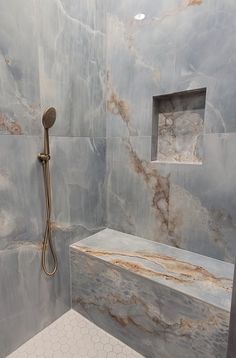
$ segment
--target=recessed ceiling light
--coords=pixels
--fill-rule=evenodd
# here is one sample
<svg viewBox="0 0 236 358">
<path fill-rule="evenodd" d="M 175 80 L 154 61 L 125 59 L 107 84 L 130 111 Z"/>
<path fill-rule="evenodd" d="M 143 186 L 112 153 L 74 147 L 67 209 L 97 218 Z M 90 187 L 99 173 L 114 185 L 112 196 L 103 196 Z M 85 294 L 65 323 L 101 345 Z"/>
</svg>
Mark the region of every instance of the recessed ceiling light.
<svg viewBox="0 0 236 358">
<path fill-rule="evenodd" d="M 138 13 L 140 14 L 136 14 L 134 17 L 135 20 L 141 20 L 145 19 L 146 15 L 142 13 Z"/>
</svg>

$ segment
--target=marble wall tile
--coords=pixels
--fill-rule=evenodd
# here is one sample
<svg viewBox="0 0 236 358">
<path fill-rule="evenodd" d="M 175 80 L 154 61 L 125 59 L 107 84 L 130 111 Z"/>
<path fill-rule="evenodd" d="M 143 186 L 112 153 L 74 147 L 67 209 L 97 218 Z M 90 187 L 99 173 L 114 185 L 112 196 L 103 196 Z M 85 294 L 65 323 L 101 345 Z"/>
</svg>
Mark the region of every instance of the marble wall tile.
<svg viewBox="0 0 236 358">
<path fill-rule="evenodd" d="M 74 242 L 87 236 L 96 231 L 90 231 L 77 227 L 72 230 L 58 229 L 54 229 L 53 236 L 59 264 L 58 271 L 53 279 L 47 278 L 41 270 L 41 252 L 40 248 L 41 234 L 33 244 L 28 240 L 9 245 L 7 249 L 0 250 L 0 346 L 0 357 L 3 358 L 52 322 L 59 317 L 71 307 L 70 288 L 69 245 Z"/>
<path fill-rule="evenodd" d="M 235 252 L 235 235 L 236 231 L 235 222 L 236 205 L 234 194 L 235 189 L 234 178 L 236 174 L 236 168 L 232 160 L 235 150 L 235 134 L 213 134 L 204 136 L 204 144 L 205 151 L 202 165 L 191 165 L 167 164 L 151 162 L 151 137 L 109 138 L 107 142 L 107 215 L 108 227 L 141 236 L 151 240 L 164 243 L 230 262 L 234 262 Z"/>
<path fill-rule="evenodd" d="M 0 306 L 1 338 L 4 342 L 3 349 L 1 345 L 1 354 L 3 358 L 20 344 L 40 330 L 66 310 L 66 304 L 63 300 L 63 293 L 64 286 L 61 282 L 61 275 L 52 280 L 48 280 L 41 272 L 41 250 L 40 243 L 42 239 L 43 221 L 43 190 L 40 164 L 37 159 L 37 154 L 41 148 L 41 138 L 25 136 L 3 136 L 1 140 L 0 163 L 1 188 L 0 193 L 0 223 L 1 228 L 0 249 Z"/>
<path fill-rule="evenodd" d="M 199 249 L 201 253 L 234 263 L 235 251 L 235 235 L 236 203 L 234 195 L 235 188 L 234 179 L 236 172 L 236 168 L 232 159 L 235 152 L 235 134 L 220 134 L 218 135 L 206 135 L 204 138 L 204 164 L 200 167 L 191 172 L 191 168 L 184 167 L 182 171 L 178 167 L 173 168 L 171 174 L 173 183 L 172 190 L 170 197 L 170 209 L 169 226 L 170 232 L 178 241 L 177 237 L 182 241 L 188 240 L 188 249 L 194 251 Z"/>
<path fill-rule="evenodd" d="M 55 0 L 34 0 L 28 3 L 11 0 L 1 5 L 0 18 L 1 22 L 0 57 L 0 134 L 14 134 L 10 136 L 2 136 L 0 147 L 0 331 L 0 356 L 4 357 L 21 344 L 62 314 L 71 306 L 70 291 L 69 245 L 103 228 L 105 224 L 105 125 L 105 38 L 106 26 L 104 5 L 96 0 L 87 1 Z M 42 111 L 51 105 L 57 108 L 57 121 L 50 131 L 51 139 L 51 157 L 53 212 L 53 234 L 60 267 L 55 277 L 49 280 L 41 271 L 41 243 L 44 224 L 44 195 L 42 169 L 36 157 L 43 147 L 41 117 Z"/>
<path fill-rule="evenodd" d="M 0 323 L 1 329 L 0 336 L 5 341 L 1 353 L 3 357 L 58 317 L 70 307 L 70 281 L 69 258 L 69 245 L 103 228 L 105 224 L 104 214 L 105 210 L 104 180 L 105 176 L 105 139 L 55 137 L 51 138 L 51 173 L 53 209 L 53 236 L 59 263 L 59 269 L 54 279 L 48 279 L 41 271 L 41 243 L 44 224 L 44 198 L 42 168 L 36 156 L 42 148 L 42 138 L 35 136 L 2 136 L 0 147 L 0 224 L 1 228 L 0 247 Z"/>
<path fill-rule="evenodd" d="M 54 210 L 55 222 L 61 225 L 79 226 L 89 231 L 96 230 L 105 226 L 105 220 L 104 216 L 105 208 L 105 139 L 101 138 L 68 138 L 52 137 L 51 154 L 53 159 L 51 162 L 52 182 L 53 188 L 52 193 L 54 201 Z"/>
<path fill-rule="evenodd" d="M 142 0 L 138 2 L 132 0 L 125 2 L 109 1 L 107 20 L 107 59 L 108 81 L 107 102 L 107 219 L 109 227 L 220 259 L 233 262 L 235 254 L 235 219 L 236 209 L 234 197 L 236 169 L 234 164 L 235 142 L 234 98 L 235 88 L 233 84 L 232 65 L 236 57 L 236 49 L 231 30 L 236 26 L 232 15 L 236 10 L 236 4 L 230 0 L 224 2 L 186 1 L 169 0 L 156 3 L 150 0 Z M 151 162 L 154 148 L 153 143 L 152 106 L 153 97 L 198 88 L 206 88 L 206 103 L 203 132 L 198 158 L 202 165 L 158 163 Z M 133 16 L 143 12 L 146 16 L 143 21 L 136 21 Z M 216 46 L 224 49 L 215 60 Z M 201 23 L 201 27 L 196 31 L 197 23 Z"/>
<path fill-rule="evenodd" d="M 231 0 L 207 2 L 203 1 L 189 1 L 171 0 L 154 2 L 150 0 L 142 0 L 138 2 L 130 0 L 125 2 L 110 1 L 108 5 L 108 61 L 109 81 L 108 102 L 115 98 L 125 104 L 131 127 L 135 128 L 131 135 L 151 135 L 152 96 L 166 94 L 185 90 L 207 87 L 207 94 L 205 128 L 205 133 L 218 132 L 235 132 L 235 106 L 234 101 L 235 93 L 233 64 L 236 58 L 236 50 L 233 32 L 235 25 L 234 16 L 236 4 Z M 110 111 L 107 120 L 107 131 L 109 136 L 128 136 L 128 131 L 124 122 L 118 120 L 115 111 Z M 145 14 L 146 18 L 142 21 L 134 21 L 134 16 L 140 12 Z M 202 23 L 199 29 L 198 23 Z M 216 59 L 214 53 L 218 54 Z"/>
<path fill-rule="evenodd" d="M 59 0 L 33 0 L 30 5 L 11 0 L 7 3 L 2 4 L 1 11 L 0 69 L 1 73 L 0 100 L 0 134 L 18 134 L 41 135 L 41 123 L 40 119 L 41 111 L 50 106 L 56 106 L 58 114 L 58 125 L 52 129 L 52 134 L 63 136 L 94 136 L 105 137 L 105 102 L 104 98 L 105 88 L 105 52 L 105 33 L 106 29 L 105 12 L 105 2 L 99 2 L 95 0 L 78 2 L 70 0 L 63 1 Z"/>
<path fill-rule="evenodd" d="M 167 235 L 166 225 L 168 220 L 168 204 L 166 200 L 169 196 L 169 183 L 163 178 L 163 185 L 158 185 L 162 178 L 155 174 L 152 168 L 147 164 L 150 159 L 150 147 L 151 137 L 132 137 L 128 142 L 120 138 L 107 138 L 107 217 L 108 227 L 154 240 L 165 242 Z"/>
<path fill-rule="evenodd" d="M 69 308 L 68 303 L 65 299 L 66 294 L 68 276 L 64 274 L 67 261 L 64 266 L 60 265 L 59 271 L 54 280 L 47 279 L 42 272 L 40 267 L 41 261 L 40 238 L 33 244 L 26 240 L 0 252 L 0 264 L 1 268 L 0 279 L 1 296 L 0 313 L 1 317 L 0 322 L 1 329 L 0 336 L 4 342 L 3 349 L 1 348 L 0 356 L 4 357 L 15 349 L 24 342 L 57 318 Z M 61 241 L 57 240 L 56 249 L 61 263 L 61 252 L 65 251 L 65 240 Z M 57 249 L 60 244 L 61 250 Z"/>
<path fill-rule="evenodd" d="M 52 159 L 50 163 L 52 174 L 52 186 L 54 206 L 54 216 L 56 222 L 70 226 L 79 224 L 78 220 L 81 220 L 81 226 L 89 230 L 104 226 L 104 214 L 105 206 L 104 193 L 105 163 L 105 139 L 81 138 L 59 138 L 53 137 L 51 141 L 51 153 Z M 0 145 L 0 185 L 1 195 L 0 199 L 1 227 L 1 248 L 7 248 L 9 241 L 32 238 L 33 241 L 42 232 L 44 205 L 43 179 L 41 166 L 37 159 L 38 153 L 42 150 L 43 142 L 41 137 L 13 136 L 3 136 Z"/>
<path fill-rule="evenodd" d="M 22 239 L 22 241 L 31 239 L 33 242 L 42 229 L 43 219 L 43 187 L 41 167 L 36 155 L 40 152 L 42 144 L 42 138 L 38 137 L 18 136 L 2 136 L 0 146 L 0 208 L 1 224 L 0 245 L 3 249 L 8 247 L 8 242 L 11 243 Z"/>
<path fill-rule="evenodd" d="M 35 1 L 28 2 L 24 0 L 20 2 L 16 0 L 10 0 L 6 2 L 2 1 L 1 3 L 0 20 L 1 24 L 0 35 L 0 134 L 40 134 L 40 123 L 39 119 L 40 113 L 40 97 L 38 56 L 37 33 L 36 12 Z"/>
<path fill-rule="evenodd" d="M 105 28 L 106 28 L 104 3 L 97 0 L 88 1 L 56 0 L 39 0 L 38 9 L 40 15 L 39 24 L 39 55 L 40 87 L 42 108 L 53 106 L 57 107 L 58 117 L 57 124 L 51 131 L 52 135 L 75 136 L 106 137 L 105 108 L 105 44 Z"/>
</svg>

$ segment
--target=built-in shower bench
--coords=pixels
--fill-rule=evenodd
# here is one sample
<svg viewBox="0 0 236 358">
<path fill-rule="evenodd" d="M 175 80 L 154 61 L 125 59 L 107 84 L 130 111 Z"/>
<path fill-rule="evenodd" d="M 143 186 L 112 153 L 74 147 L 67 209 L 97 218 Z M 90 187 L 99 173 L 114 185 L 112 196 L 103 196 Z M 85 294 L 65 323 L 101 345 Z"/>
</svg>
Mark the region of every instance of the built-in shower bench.
<svg viewBox="0 0 236 358">
<path fill-rule="evenodd" d="M 105 230 L 76 243 L 71 246 L 72 300 L 73 308 L 81 313 L 101 327 L 147 357 L 166 358 L 191 358 L 226 357 L 231 295 L 233 274 L 233 265 L 207 257 L 161 244 L 109 229 Z"/>
</svg>

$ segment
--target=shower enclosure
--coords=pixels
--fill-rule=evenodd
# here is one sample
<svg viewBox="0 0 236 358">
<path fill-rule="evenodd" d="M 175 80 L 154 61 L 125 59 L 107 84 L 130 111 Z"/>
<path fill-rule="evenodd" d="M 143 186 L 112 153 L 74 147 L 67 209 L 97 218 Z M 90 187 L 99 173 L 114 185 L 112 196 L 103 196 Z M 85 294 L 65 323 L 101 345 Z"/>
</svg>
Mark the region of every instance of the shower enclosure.
<svg viewBox="0 0 236 358">
<path fill-rule="evenodd" d="M 5 357 L 72 308 L 146 356 L 167 357 L 171 348 L 177 356 L 186 356 L 186 347 L 190 346 L 188 357 L 226 357 L 230 312 L 230 306 L 235 252 L 236 216 L 235 185 L 236 169 L 235 72 L 236 50 L 234 37 L 236 4 L 233 0 L 159 0 L 122 1 L 80 0 L 36 0 L 32 1 L 0 0 L 0 273 L 0 358 Z M 42 114 L 49 107 L 57 108 L 57 121 L 50 131 L 50 154 L 51 194 L 46 180 L 46 209 L 42 165 L 46 176 L 49 151 L 47 140 L 42 163 L 36 158 L 42 150 L 43 136 L 56 118 L 53 111 L 52 123 L 41 122 Z M 41 269 L 43 236 L 45 251 L 49 254 L 51 236 L 58 259 L 44 270 L 55 275 L 49 278 Z M 150 337 L 166 337 L 155 353 L 143 349 L 151 346 Z M 230 358 L 234 348 L 230 342 Z M 205 335 L 198 334 L 203 326 Z M 230 323 L 234 331 L 234 318 Z M 45 214 L 47 221 L 45 235 Z"/>
</svg>

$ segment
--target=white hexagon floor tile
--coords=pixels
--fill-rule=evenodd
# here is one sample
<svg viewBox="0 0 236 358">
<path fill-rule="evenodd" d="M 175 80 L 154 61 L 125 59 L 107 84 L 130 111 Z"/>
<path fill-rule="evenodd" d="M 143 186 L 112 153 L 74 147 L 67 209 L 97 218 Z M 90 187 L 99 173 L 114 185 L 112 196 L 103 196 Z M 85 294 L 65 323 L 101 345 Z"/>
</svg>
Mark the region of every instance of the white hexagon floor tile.
<svg viewBox="0 0 236 358">
<path fill-rule="evenodd" d="M 74 310 L 70 310 L 53 323 L 24 344 L 6 358 L 91 358 L 142 358 L 143 356 L 139 354 L 117 339 L 110 335 L 75 311 Z"/>
</svg>

